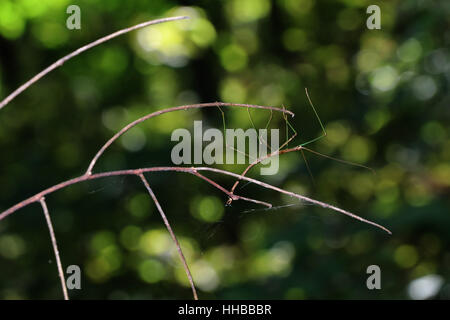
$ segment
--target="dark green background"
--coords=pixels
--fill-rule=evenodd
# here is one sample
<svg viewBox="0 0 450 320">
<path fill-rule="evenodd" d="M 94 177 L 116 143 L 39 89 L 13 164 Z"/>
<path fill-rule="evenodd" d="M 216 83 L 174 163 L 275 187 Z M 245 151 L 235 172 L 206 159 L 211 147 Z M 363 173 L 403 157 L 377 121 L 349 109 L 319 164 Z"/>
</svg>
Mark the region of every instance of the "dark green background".
<svg viewBox="0 0 450 320">
<path fill-rule="evenodd" d="M 292 123 L 299 134 L 292 146 L 308 141 L 321 134 L 320 126 L 306 99 L 304 88 L 308 90 L 329 135 L 308 147 L 324 154 L 372 167 L 376 173 L 305 152 L 314 179 L 310 178 L 301 153 L 282 156 L 278 175 L 261 177 L 255 168 L 250 176 L 340 207 L 385 225 L 393 231 L 392 237 L 375 228 L 329 210 L 298 203 L 293 199 L 250 185 L 238 191 L 242 194 L 270 202 L 276 206 L 295 205 L 274 210 L 246 212 L 258 206 L 238 201 L 225 208 L 226 195 L 189 174 L 155 173 L 147 176 L 179 238 L 198 285 L 200 298 L 237 299 L 245 298 L 302 299 L 320 298 L 365 299 L 409 299 L 408 287 L 414 279 L 435 274 L 442 283 L 434 298 L 450 299 L 450 205 L 449 198 L 450 176 L 450 54 L 449 1 L 282 0 L 184 1 L 132 1 L 0 0 L 0 97 L 4 97 L 54 61 L 85 44 L 121 28 L 162 16 L 189 15 L 192 19 L 154 26 L 122 36 L 80 55 L 38 82 L 0 111 L 0 212 L 49 186 L 82 174 L 98 148 L 125 124 L 156 110 L 187 103 L 220 101 L 283 106 L 297 114 Z M 82 290 L 69 291 L 72 299 L 167 299 L 192 298 L 185 276 L 164 225 L 138 177 L 116 177 L 74 185 L 47 197 L 64 266 L 75 264 L 82 268 Z M 58 299 L 62 296 L 47 228 L 39 204 L 32 204 L 0 222 L 0 299 Z M 144 123 L 119 140 L 99 159 L 95 172 L 170 164 L 171 132 L 177 128 L 192 129 L 193 120 L 202 120 L 210 127 L 223 128 L 219 110 L 171 113 Z M 224 109 L 228 128 L 251 128 L 246 110 Z M 76 3 L 81 9 L 81 30 L 68 30 L 65 26 L 67 5 Z M 382 274 L 382 290 L 366 289 L 366 267 L 379 264 Z M 381 30 L 366 29 L 366 7 L 372 3 L 381 6 Z M 257 127 L 264 127 L 268 112 L 252 111 Z M 275 113 L 270 127 L 285 129 L 282 117 Z M 233 179 L 210 175 L 229 188 Z M 236 173 L 241 172 L 243 166 L 221 166 Z"/>
</svg>

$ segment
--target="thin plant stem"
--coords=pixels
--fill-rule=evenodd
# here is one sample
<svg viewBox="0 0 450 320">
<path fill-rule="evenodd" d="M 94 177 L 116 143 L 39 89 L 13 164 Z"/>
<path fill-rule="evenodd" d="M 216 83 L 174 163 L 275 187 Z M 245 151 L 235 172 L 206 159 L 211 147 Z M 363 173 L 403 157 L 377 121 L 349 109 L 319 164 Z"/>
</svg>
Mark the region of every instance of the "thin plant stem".
<svg viewBox="0 0 450 320">
<path fill-rule="evenodd" d="M 85 181 L 114 176 L 135 175 L 146 172 L 180 172 L 189 173 L 195 175 L 199 171 L 209 171 L 225 175 L 231 176 L 240 180 L 244 180 L 258 185 L 264 188 L 273 190 L 321 207 L 333 210 L 363 222 L 377 227 L 392 235 L 392 232 L 386 228 L 376 223 L 358 216 L 350 212 L 320 201 L 282 189 L 264 182 L 234 173 L 219 169 L 207 167 L 153 167 L 149 168 L 144 168 L 112 171 L 88 175 L 83 175 L 60 183 L 44 190 L 20 202 L 6 210 L 0 213 L 0 221 L 16 211 L 30 204 L 38 201 L 44 196 L 71 185 Z M 245 200 L 247 199 L 233 194 L 234 200 L 239 199 Z M 300 147 L 282 150 L 278 153 L 285 153 L 289 150 L 295 149 Z"/>
<path fill-rule="evenodd" d="M 198 296 L 196 290 L 192 275 L 189 268 L 185 257 L 182 250 L 181 246 L 178 241 L 176 236 L 172 229 L 170 224 L 165 214 L 148 182 L 143 173 L 139 173 L 138 175 L 142 181 L 155 204 L 160 214 L 169 233 L 177 249 L 179 256 L 180 260 L 181 260 L 190 284 L 194 298 L 194 300 L 198 300 Z"/>
<path fill-rule="evenodd" d="M 84 46 L 79 48 L 71 53 L 61 58 L 37 74 L 13 92 L 0 102 L 0 109 L 4 108 L 7 104 L 33 84 L 52 71 L 57 68 L 62 66 L 65 62 L 75 57 L 85 51 L 119 36 L 128 32 L 148 26 L 177 20 L 187 19 L 190 17 L 182 16 L 172 17 L 153 20 L 141 23 L 131 27 L 125 28 L 103 37 L 92 42 Z"/>
<path fill-rule="evenodd" d="M 91 161 L 85 174 L 90 175 L 98 159 L 113 142 L 132 128 L 137 125 L 147 120 L 160 115 L 171 112 L 191 109 L 211 107 L 225 107 L 223 106 L 236 107 L 272 110 L 282 112 L 291 115 L 293 118 L 295 114 L 290 111 L 276 107 L 255 105 L 243 104 L 231 103 L 217 102 L 212 103 L 208 103 L 187 105 L 169 108 L 157 111 L 146 115 L 130 123 L 123 128 L 118 132 L 103 145 Z"/>
<path fill-rule="evenodd" d="M 56 239 L 54 231 L 53 226 L 47 206 L 44 197 L 41 197 L 39 201 L 42 207 L 47 224 L 54 252 L 57 265 L 58 272 L 61 283 L 63 293 L 64 297 L 64 300 L 69 300 L 69 298 L 65 280 L 64 274 L 60 257 Z"/>
</svg>

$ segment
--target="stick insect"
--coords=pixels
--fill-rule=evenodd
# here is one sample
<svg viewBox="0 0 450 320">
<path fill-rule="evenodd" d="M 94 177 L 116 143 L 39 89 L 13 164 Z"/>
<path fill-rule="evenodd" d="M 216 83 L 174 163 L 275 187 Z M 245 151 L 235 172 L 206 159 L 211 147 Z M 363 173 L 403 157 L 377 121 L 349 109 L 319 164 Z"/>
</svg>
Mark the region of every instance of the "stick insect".
<svg viewBox="0 0 450 320">
<path fill-rule="evenodd" d="M 283 116 L 285 123 L 286 140 L 277 150 L 273 151 L 269 145 L 260 134 L 258 140 L 271 150 L 271 153 L 262 157 L 254 159 L 250 159 L 252 157 L 241 150 L 233 149 L 237 152 L 244 153 L 252 162 L 244 170 L 241 175 L 244 176 L 254 167 L 266 159 L 271 157 L 297 151 L 300 151 L 302 157 L 305 162 L 306 168 L 311 179 L 314 185 L 314 178 L 305 155 L 304 150 L 316 155 L 320 156 L 339 162 L 346 164 L 363 168 L 374 172 L 373 169 L 363 165 L 340 159 L 320 153 L 311 149 L 306 147 L 306 146 L 326 137 L 327 133 L 310 97 L 307 88 L 304 89 L 309 103 L 320 125 L 322 131 L 321 135 L 317 137 L 293 147 L 289 148 L 289 144 L 298 134 L 284 113 Z M 236 189 L 239 184 L 240 180 L 237 179 L 230 190 L 230 194 L 234 194 Z M 246 109 L 252 126 L 256 131 L 256 127 L 249 109 Z M 267 129 L 273 117 L 273 112 L 271 111 L 268 121 L 266 124 L 265 129 Z M 226 129 L 224 114 L 222 110 L 219 111 L 222 113 L 222 118 L 224 130 Z M 233 200 L 230 196 L 225 204 L 230 206 Z M 289 136 L 289 129 L 293 132 L 291 136 Z M 246 183 L 241 189 L 245 187 L 249 183 Z M 267 210 L 272 208 L 264 209 L 262 210 Z"/>
</svg>

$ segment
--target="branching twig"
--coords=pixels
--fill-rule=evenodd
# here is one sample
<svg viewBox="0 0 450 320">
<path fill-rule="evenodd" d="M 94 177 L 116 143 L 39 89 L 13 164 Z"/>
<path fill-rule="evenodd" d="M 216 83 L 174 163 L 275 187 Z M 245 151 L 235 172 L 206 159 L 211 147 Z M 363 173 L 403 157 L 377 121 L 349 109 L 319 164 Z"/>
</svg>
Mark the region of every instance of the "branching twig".
<svg viewBox="0 0 450 320">
<path fill-rule="evenodd" d="M 61 66 L 67 61 L 85 51 L 98 45 L 128 32 L 145 27 L 150 25 L 162 23 L 170 21 L 180 20 L 189 18 L 185 16 L 179 16 L 177 17 L 172 17 L 148 21 L 128 28 L 122 29 L 118 31 L 101 38 L 82 47 L 78 49 L 58 60 L 42 71 L 29 80 L 13 92 L 2 101 L 0 103 L 0 110 L 4 107 L 16 97 L 33 84 L 50 72 L 57 68 Z"/>
<path fill-rule="evenodd" d="M 64 274 L 62 266 L 56 239 L 54 232 L 52 223 L 44 197 L 41 197 L 39 200 L 43 210 L 48 227 L 52 245 L 54 252 L 57 265 L 58 272 L 60 279 L 64 297 L 65 300 L 69 300 Z"/>
<path fill-rule="evenodd" d="M 190 271 L 184 255 L 182 251 L 181 246 L 178 241 L 163 210 L 162 209 L 156 197 L 143 174 L 144 173 L 139 173 L 138 175 L 144 184 L 147 190 L 154 202 L 173 241 L 174 242 L 181 260 L 190 284 L 193 294 L 195 300 L 198 300 L 198 297 L 192 275 Z"/>
<path fill-rule="evenodd" d="M 83 175 L 60 183 L 46 189 L 28 198 L 0 213 L 0 221 L 16 211 L 33 203 L 40 201 L 41 198 L 47 195 L 55 192 L 68 186 L 87 181 L 106 177 L 132 175 L 139 175 L 139 173 L 148 172 L 166 172 L 170 171 L 175 172 L 181 172 L 190 173 L 196 176 L 200 177 L 196 168 L 190 167 L 153 167 L 151 168 L 145 168 L 124 170 L 112 171 L 88 175 Z M 213 185 L 217 188 L 219 185 L 219 189 L 229 196 L 231 196 L 236 200 L 242 200 L 257 203 L 258 200 L 251 199 L 239 196 L 240 195 L 231 195 L 227 190 L 216 183 L 212 183 L 210 179 L 203 177 L 202 179 Z M 261 203 L 267 206 L 271 205 L 267 203 Z"/>
<path fill-rule="evenodd" d="M 69 300 L 63 271 L 53 227 L 45 200 L 45 196 L 68 186 L 86 181 L 105 177 L 129 175 L 139 176 L 154 202 L 175 244 L 189 280 L 194 297 L 197 301 L 198 298 L 194 283 L 187 263 L 179 243 L 156 197 L 144 176 L 144 172 L 160 172 L 169 171 L 190 173 L 202 179 L 223 192 L 229 197 L 229 201 L 236 200 L 243 200 L 263 205 L 270 208 L 272 204 L 262 201 L 248 198 L 234 194 L 235 189 L 240 180 L 245 180 L 265 188 L 273 190 L 319 206 L 333 210 L 377 227 L 391 234 L 388 229 L 374 222 L 367 220 L 347 211 L 326 203 L 297 194 L 245 176 L 252 167 L 269 157 L 303 149 L 314 152 L 301 146 L 294 148 L 276 151 L 251 163 L 241 175 L 215 168 L 203 167 L 196 168 L 176 167 L 161 167 L 145 168 L 114 171 L 93 174 L 92 171 L 98 159 L 113 142 L 133 127 L 146 120 L 169 112 L 194 108 L 215 107 L 219 108 L 223 106 L 240 107 L 260 109 L 267 109 L 271 111 L 277 111 L 294 116 L 292 112 L 282 108 L 243 104 L 217 102 L 182 106 L 165 109 L 148 114 L 134 121 L 123 128 L 105 143 L 95 155 L 89 164 L 87 169 L 83 175 L 60 183 L 48 188 L 0 213 L 0 220 L 31 203 L 40 202 L 46 219 L 56 259 L 58 271 L 65 299 Z M 149 21 L 127 28 L 118 31 L 101 38 L 78 49 L 58 60 L 30 79 L 0 102 L 0 110 L 25 90 L 53 70 L 61 66 L 67 61 L 87 50 L 116 37 L 131 31 L 151 25 L 160 23 L 189 18 L 182 16 Z M 230 192 L 214 181 L 202 175 L 197 171 L 208 171 L 231 176 L 237 179 Z M 310 102 L 317 117 L 317 113 Z M 319 119 L 320 123 L 325 134 L 323 126 Z M 315 141 L 320 138 L 311 141 Z"/>
<path fill-rule="evenodd" d="M 0 220 L 1 220 L 18 210 L 32 203 L 39 201 L 42 197 L 68 186 L 81 182 L 105 177 L 129 175 L 139 175 L 139 173 L 150 172 L 165 172 L 169 171 L 176 172 L 183 172 L 196 175 L 196 171 L 210 171 L 234 177 L 240 180 L 245 180 L 253 183 L 265 188 L 273 190 L 299 199 L 322 207 L 336 211 L 363 222 L 377 227 L 385 231 L 390 234 L 393 234 L 388 229 L 376 223 L 358 216 L 352 213 L 329 204 L 298 194 L 279 188 L 264 182 L 234 173 L 219 169 L 207 167 L 154 167 L 148 168 L 113 171 L 89 175 L 85 175 L 62 182 L 47 189 L 19 203 L 0 213 Z M 243 200 L 247 200 L 246 198 L 238 197 Z"/>
</svg>

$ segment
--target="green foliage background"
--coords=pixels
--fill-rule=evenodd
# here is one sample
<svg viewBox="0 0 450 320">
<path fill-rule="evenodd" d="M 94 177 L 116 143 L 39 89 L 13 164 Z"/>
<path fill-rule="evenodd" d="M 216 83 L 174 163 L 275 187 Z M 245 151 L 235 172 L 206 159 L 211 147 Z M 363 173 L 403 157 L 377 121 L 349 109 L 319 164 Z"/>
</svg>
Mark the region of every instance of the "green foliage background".
<svg viewBox="0 0 450 320">
<path fill-rule="evenodd" d="M 153 18 L 186 14 L 192 18 L 132 32 L 80 55 L 41 80 L 0 111 L 0 211 L 49 186 L 82 174 L 98 148 L 125 124 L 155 110 L 188 103 L 220 101 L 285 106 L 297 114 L 292 123 L 299 135 L 292 144 L 300 144 L 322 133 L 303 91 L 307 87 L 329 135 L 308 146 L 319 152 L 375 168 L 375 176 L 370 171 L 305 153 L 314 181 L 310 178 L 301 153 L 282 156 L 278 175 L 260 177 L 258 168 L 249 175 L 276 185 L 336 205 L 384 225 L 393 230 L 393 236 L 332 211 L 303 204 L 252 185 L 239 190 L 241 194 L 271 202 L 276 206 L 295 205 L 268 211 L 247 211 L 256 207 L 244 202 L 225 207 L 226 196 L 190 174 L 158 173 L 147 176 L 181 242 L 202 298 L 347 299 L 409 299 L 408 286 L 417 278 L 433 275 L 442 283 L 434 298 L 450 299 L 450 125 L 450 51 L 450 5 L 449 1 L 284 0 L 178 1 L 168 0 L 136 1 L 0 0 L 0 97 L 4 97 L 54 61 L 81 46 L 111 32 Z M 69 295 L 75 299 L 165 299 L 192 298 L 175 249 L 152 202 L 136 177 L 119 177 L 75 185 L 47 197 L 64 266 L 75 264 L 82 268 L 82 290 L 72 290 Z M 46 225 L 38 203 L 23 209 L 0 222 L 0 299 L 56 299 L 62 297 Z M 200 111 L 171 113 L 141 124 L 115 143 L 99 161 L 95 171 L 170 165 L 171 131 L 181 127 L 192 129 L 193 121 L 201 119 L 211 127 L 222 128 L 220 112 L 214 109 Z M 227 127 L 251 127 L 246 110 L 225 109 Z M 366 7 L 372 3 L 381 6 L 382 30 L 366 29 Z M 366 268 L 375 263 L 382 270 L 382 290 L 366 289 Z M 67 5 L 76 3 L 81 9 L 81 30 L 66 29 Z M 251 112 L 259 128 L 264 126 L 268 116 L 265 111 Z M 285 128 L 281 115 L 275 115 L 271 127 Z M 221 184 L 231 187 L 233 179 L 216 177 Z M 243 166 L 220 166 L 239 173 Z"/>
</svg>

